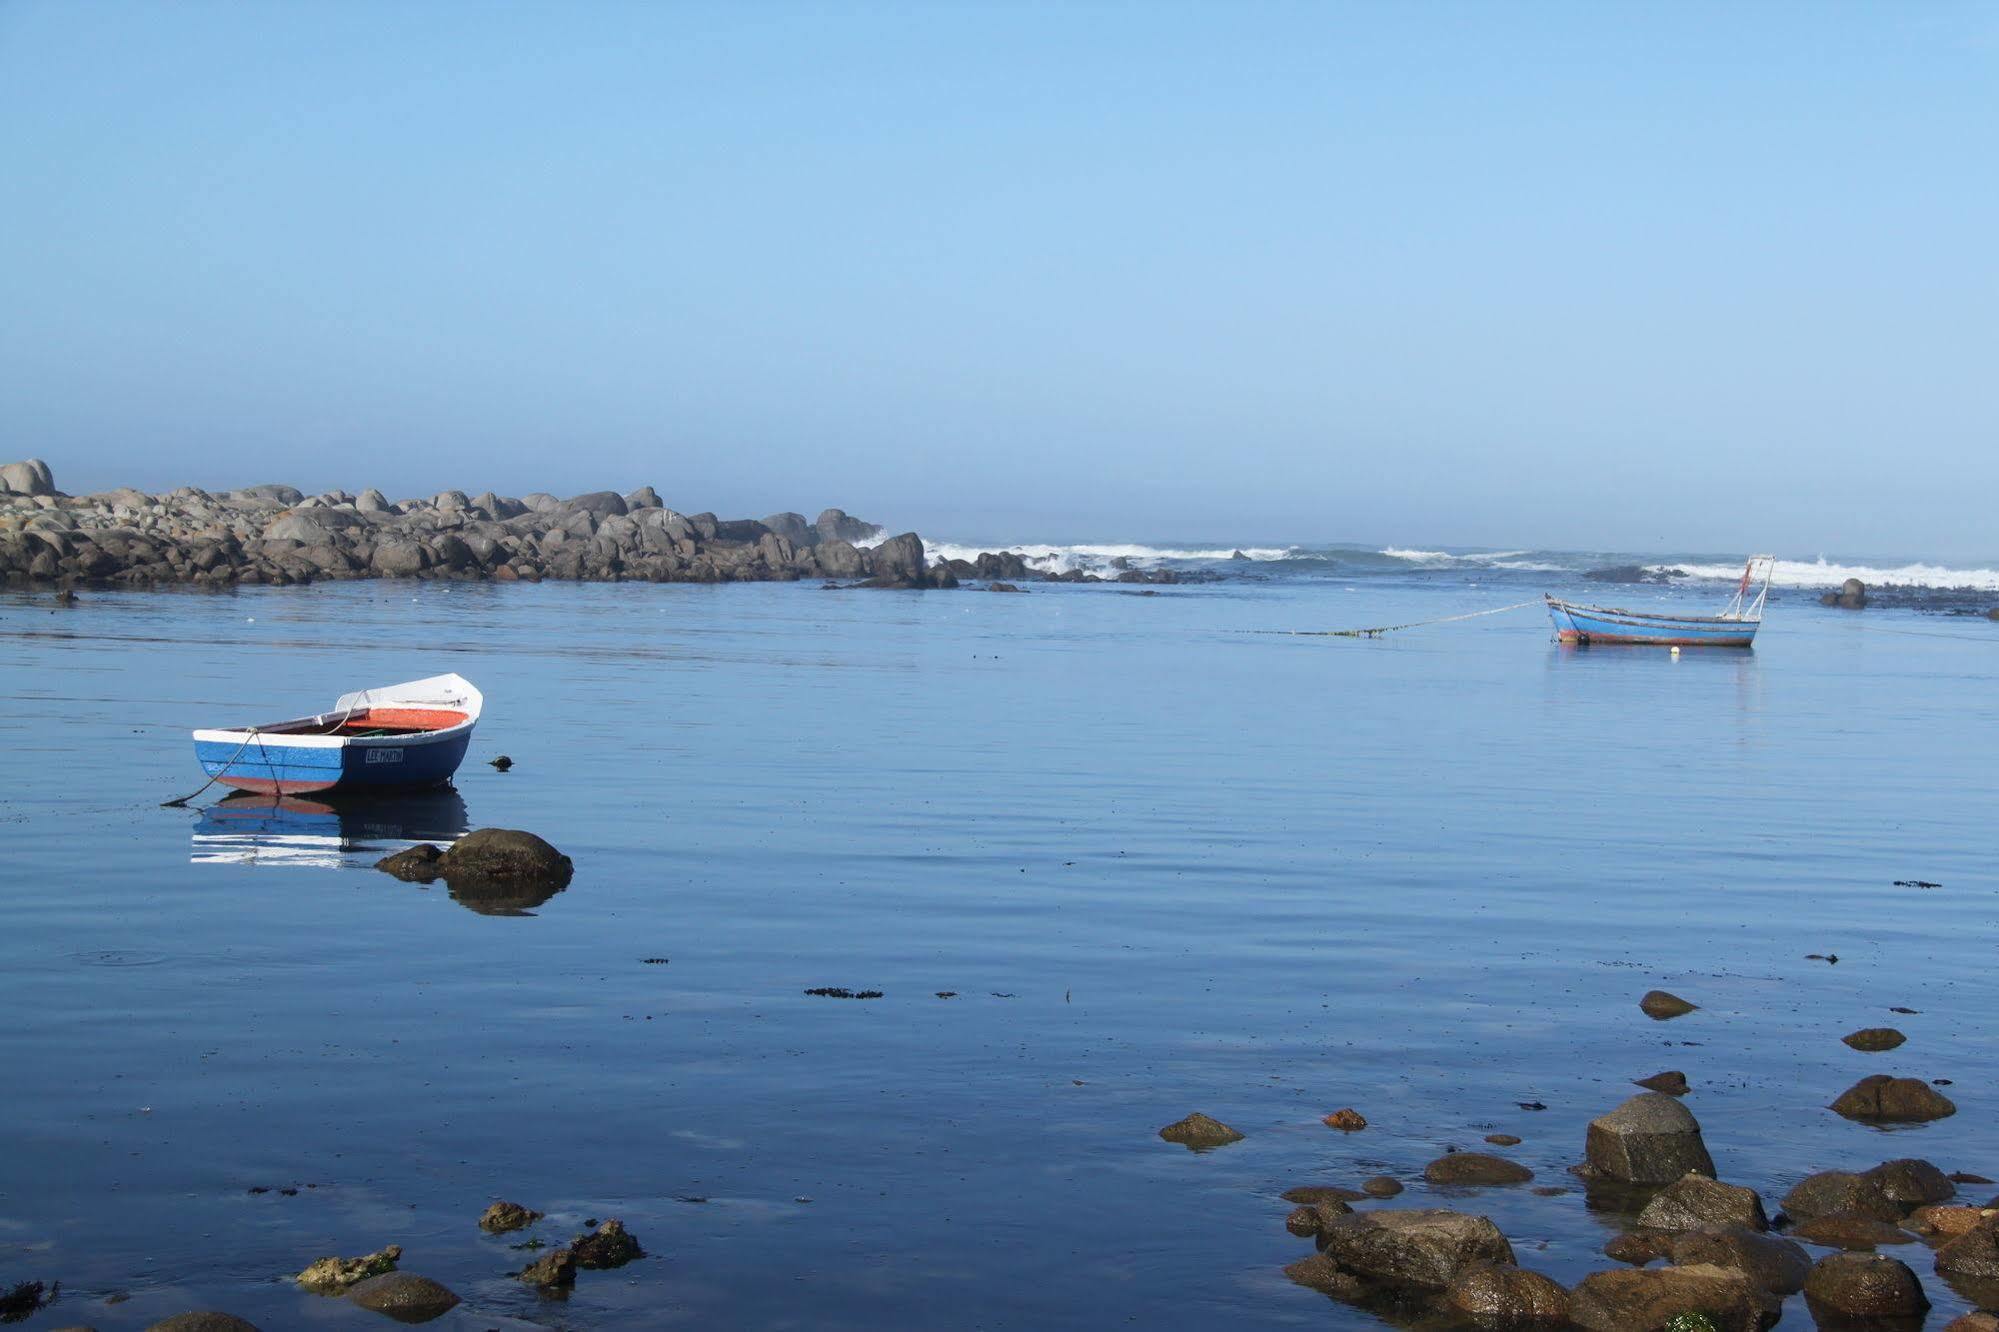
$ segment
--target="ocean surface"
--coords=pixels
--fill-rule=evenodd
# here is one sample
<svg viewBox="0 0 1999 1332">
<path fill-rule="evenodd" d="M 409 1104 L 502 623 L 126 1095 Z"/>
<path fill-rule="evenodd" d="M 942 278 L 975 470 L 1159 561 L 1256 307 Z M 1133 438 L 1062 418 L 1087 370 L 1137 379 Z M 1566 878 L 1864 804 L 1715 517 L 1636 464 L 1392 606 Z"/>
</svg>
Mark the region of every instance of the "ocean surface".
<svg viewBox="0 0 1999 1332">
<path fill-rule="evenodd" d="M 1722 1176 L 1776 1199 L 1804 1174 L 1910 1156 L 1999 1178 L 1992 828 L 1999 622 L 1905 610 L 1832 611 L 1815 600 L 1849 562 L 1786 561 L 1754 652 L 1560 648 L 1538 607 L 1367 640 L 1286 634 L 1450 617 L 1553 593 L 1644 608 L 1718 606 L 1739 563 L 1556 553 L 1195 547 L 1051 549 L 1049 565 L 1173 567 L 1226 580 L 1157 588 L 1031 585 L 1027 593 L 828 591 L 813 585 L 327 584 L 304 588 L 0 597 L 0 1052 L 0 1283 L 60 1280 L 63 1298 L 23 1326 L 135 1328 L 182 1309 L 225 1308 L 267 1327 L 376 1327 L 380 1317 L 290 1284 L 312 1258 L 402 1245 L 403 1263 L 465 1297 L 436 1327 L 1021 1328 L 1382 1325 L 1283 1277 L 1312 1247 L 1284 1231 L 1283 1189 L 1394 1174 L 1410 1185 L 1394 1206 L 1452 1205 L 1492 1216 L 1525 1264 L 1567 1283 L 1612 1264 L 1598 1250 L 1627 1220 L 1526 1186 L 1443 1193 L 1421 1183 L 1426 1161 L 1503 1131 L 1540 1186 L 1572 1186 L 1587 1124 L 1660 1070 L 1681 1069 Z M 446 671 L 472 678 L 489 702 L 456 791 L 361 811 L 159 805 L 199 785 L 187 731 L 315 712 L 343 691 Z M 388 850 L 484 825 L 537 831 L 576 860 L 575 881 L 555 896 L 464 900 L 371 870 Z M 562 1243 L 592 1218 L 622 1218 L 649 1256 L 550 1301 L 507 1277 L 533 1256 L 475 1226 L 495 1197 L 547 1211 L 534 1234 Z M 1949 1079 L 1956 1117 L 1893 1132 L 1841 1120 L 1826 1103 L 1872 1072 Z M 1162 1143 L 1157 1129 L 1199 1109 L 1247 1135 L 1212 1153 Z M 1690 569 L 1676 584 L 1608 587 L 1579 575 L 1610 562 Z M 1925 1278 L 1940 1326 L 1964 1307 L 1918 1244 L 1896 1252 Z M 1889 1055 L 1850 1051 L 1841 1034 L 1892 1023 L 1911 1038 Z M 1702 1005 L 1666 1024 L 1636 1007 L 1657 986 Z M 1349 1105 L 1371 1122 L 1350 1136 L 1319 1121 Z M 826 985 L 883 992 L 863 1001 L 806 995 Z"/>
</svg>

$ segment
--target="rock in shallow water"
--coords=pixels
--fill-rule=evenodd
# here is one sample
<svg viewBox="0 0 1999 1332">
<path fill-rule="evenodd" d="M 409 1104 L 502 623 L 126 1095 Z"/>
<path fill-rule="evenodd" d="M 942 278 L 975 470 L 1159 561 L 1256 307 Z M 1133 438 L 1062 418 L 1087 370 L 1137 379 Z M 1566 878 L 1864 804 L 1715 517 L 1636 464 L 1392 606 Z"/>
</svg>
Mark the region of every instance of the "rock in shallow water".
<svg viewBox="0 0 1999 1332">
<path fill-rule="evenodd" d="M 1424 1177 L 1431 1184 L 1446 1186 L 1492 1186 L 1527 1182 L 1533 1178 L 1533 1171 L 1510 1160 L 1482 1153 L 1461 1152 L 1448 1154 L 1429 1163 L 1425 1168 Z"/>
<path fill-rule="evenodd" d="M 1892 1223 L 1901 1220 L 1901 1209 L 1885 1192 L 1878 1181 L 1865 1175 L 1839 1171 L 1824 1171 L 1808 1176 L 1792 1188 L 1782 1199 L 1783 1208 L 1794 1218 L 1814 1218 L 1844 1215 L 1858 1216 Z"/>
<path fill-rule="evenodd" d="M 1318 1249 L 1343 1269 L 1370 1280 L 1403 1286 L 1445 1289 L 1470 1267 L 1485 1264 L 1514 1264 L 1514 1255 L 1504 1235 L 1485 1217 L 1438 1209 L 1355 1213 L 1337 1218 L 1320 1229 Z"/>
<path fill-rule="evenodd" d="M 1653 990 L 1645 994 L 1640 1001 L 1641 1010 L 1656 1020 L 1667 1020 L 1695 1011 L 1698 1006 L 1678 996 L 1664 990 Z"/>
<path fill-rule="evenodd" d="M 1890 1200 L 1904 1207 L 1911 1207 L 1944 1202 L 1956 1196 L 1956 1187 L 1940 1169 L 1926 1160 L 1904 1158 L 1885 1162 L 1864 1173 L 1865 1177 L 1875 1182 Z"/>
<path fill-rule="evenodd" d="M 1906 1042 L 1906 1036 L 1897 1029 L 1885 1027 L 1860 1029 L 1842 1038 L 1843 1043 L 1856 1050 L 1872 1053 L 1893 1050 Z"/>
<path fill-rule="evenodd" d="M 1768 1230 L 1768 1220 L 1759 1196 L 1753 1189 L 1723 1183 L 1701 1174 L 1689 1172 L 1657 1194 L 1638 1215 L 1638 1226 L 1661 1231 L 1682 1231 L 1713 1227 L 1735 1226 L 1757 1231 Z"/>
<path fill-rule="evenodd" d="M 577 1267 L 600 1270 L 617 1268 L 645 1255 L 637 1242 L 618 1219 L 604 1220 L 593 1232 L 576 1238 L 570 1245 Z"/>
<path fill-rule="evenodd" d="M 1158 1136 L 1164 1140 L 1182 1145 L 1194 1150 L 1209 1149 L 1241 1141 L 1244 1135 L 1227 1125 L 1200 1112 L 1196 1112 L 1159 1130 Z"/>
<path fill-rule="evenodd" d="M 460 1297 L 436 1281 L 411 1273 L 396 1272 L 368 1278 L 347 1290 L 346 1298 L 361 1307 L 407 1322 L 424 1322 L 441 1316 L 460 1303 Z"/>
<path fill-rule="evenodd" d="M 174 1315 L 149 1325 L 145 1332 L 260 1332 L 256 1325 L 228 1313 L 213 1311 L 195 1311 Z"/>
<path fill-rule="evenodd" d="M 1567 1327 L 1571 1297 L 1563 1287 L 1545 1276 L 1510 1265 L 1493 1264 L 1474 1267 L 1461 1274 L 1446 1291 L 1441 1302 L 1446 1310 L 1479 1328 L 1500 1332 L 1529 1332 L 1534 1329 L 1554 1329 Z"/>
<path fill-rule="evenodd" d="M 1690 1088 L 1684 1073 L 1676 1070 L 1669 1070 L 1641 1079 L 1634 1080 L 1635 1084 L 1650 1090 L 1676 1096 L 1688 1094 Z"/>
<path fill-rule="evenodd" d="M 399 1245 L 389 1245 L 376 1252 L 355 1258 L 332 1256 L 320 1258 L 297 1275 L 296 1282 L 305 1289 L 319 1294 L 338 1294 L 367 1278 L 395 1271 L 402 1251 Z"/>
<path fill-rule="evenodd" d="M 1698 1121 L 1680 1102 L 1668 1095 L 1651 1091 L 1633 1097 L 1589 1124 L 1586 1142 L 1586 1169 L 1593 1177 L 1628 1184 L 1669 1184 L 1691 1171 L 1712 1177 L 1716 1169 L 1702 1138 Z"/>
<path fill-rule="evenodd" d="M 1833 1320 L 1919 1318 L 1931 1306 L 1917 1277 L 1906 1264 L 1882 1254 L 1841 1253 L 1827 1256 L 1815 1265 L 1803 1289 L 1814 1320 L 1822 1325 Z"/>
<path fill-rule="evenodd" d="M 1723 1332 L 1758 1332 L 1777 1323 L 1781 1301 L 1756 1287 L 1740 1270 L 1707 1265 L 1691 1265 L 1648 1269 L 1626 1269 L 1595 1273 L 1583 1279 L 1571 1293 L 1571 1319 L 1577 1327 L 1593 1332 L 1647 1332 L 1662 1328 L 1677 1314 L 1706 1313 Z"/>
<path fill-rule="evenodd" d="M 572 1249 L 565 1247 L 546 1253 L 517 1274 L 517 1280 L 542 1289 L 557 1289 L 574 1285 L 577 1265 Z"/>
<path fill-rule="evenodd" d="M 1867 1122 L 1926 1122 L 1950 1116 L 1957 1112 L 1954 1103 L 1926 1083 L 1914 1078 L 1898 1078 L 1876 1074 L 1861 1080 L 1832 1103 L 1831 1108 L 1844 1117 Z"/>
<path fill-rule="evenodd" d="M 491 1204 L 482 1215 L 478 1224 L 482 1230 L 496 1234 L 512 1232 L 526 1227 L 542 1217 L 542 1213 L 513 1202 L 501 1200 Z"/>
<path fill-rule="evenodd" d="M 1812 1268 L 1812 1259 L 1804 1248 L 1792 1240 L 1741 1228 L 1688 1231 L 1671 1236 L 1670 1256 L 1675 1265 L 1711 1265 L 1742 1271 L 1756 1287 L 1786 1297 L 1801 1290 Z"/>
<path fill-rule="evenodd" d="M 1361 1188 L 1369 1197 L 1378 1198 L 1394 1197 L 1404 1191 L 1404 1187 L 1399 1181 L 1387 1176 L 1374 1176 L 1362 1181 Z"/>
</svg>

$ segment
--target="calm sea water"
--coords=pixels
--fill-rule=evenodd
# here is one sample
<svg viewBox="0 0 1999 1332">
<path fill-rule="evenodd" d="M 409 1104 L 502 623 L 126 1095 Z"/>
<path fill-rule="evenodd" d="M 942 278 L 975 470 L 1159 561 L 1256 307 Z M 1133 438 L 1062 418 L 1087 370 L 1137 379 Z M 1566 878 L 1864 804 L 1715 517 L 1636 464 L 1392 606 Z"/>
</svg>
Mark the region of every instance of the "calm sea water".
<svg viewBox="0 0 1999 1332">
<path fill-rule="evenodd" d="M 1492 1215 L 1526 1264 L 1569 1282 L 1596 1268 L 1619 1219 L 1518 1187 L 1440 1198 L 1419 1181 L 1426 1160 L 1503 1130 L 1542 1184 L 1567 1185 L 1588 1121 L 1633 1092 L 1629 1079 L 1681 1068 L 1723 1176 L 1777 1196 L 1806 1172 L 1910 1155 L 1996 1176 L 1992 823 L 1999 626 L 1898 612 L 1843 614 L 1784 597 L 1753 654 L 1558 648 L 1535 610 L 1367 641 L 1244 632 L 1375 624 L 1476 610 L 1530 593 L 1455 577 L 1262 580 L 1160 590 L 1037 586 L 1030 594 L 830 592 L 811 587 L 336 585 L 221 595 L 96 593 L 69 611 L 17 594 L 0 601 L 0 984 L 7 1093 L 0 1103 L 0 1281 L 61 1280 L 65 1298 L 30 1324 L 132 1328 L 185 1308 L 226 1308 L 269 1327 L 373 1325 L 376 1315 L 298 1292 L 286 1278 L 316 1256 L 403 1245 L 403 1268 L 442 1280 L 467 1301 L 437 1326 L 1009 1327 L 1378 1325 L 1281 1276 L 1310 1246 L 1283 1231 L 1283 1188 L 1394 1173 L 1412 1184 L 1397 1206 L 1445 1202 Z M 341 819 L 158 808 L 199 782 L 186 731 L 315 711 L 346 690 L 449 670 L 474 679 L 489 699 L 457 796 Z M 576 859 L 574 884 L 546 901 L 465 902 L 367 869 L 388 848 L 469 825 L 533 829 Z M 549 1212 L 537 1233 L 560 1242 L 591 1218 L 622 1217 L 651 1255 L 551 1303 L 505 1276 L 529 1258 L 474 1225 L 495 1196 Z M 1957 1117 L 1893 1134 L 1842 1121 L 1823 1106 L 1874 1071 L 1952 1079 Z M 1247 1140 L 1203 1155 L 1158 1141 L 1156 1129 L 1197 1109 L 1235 1124 Z M 1659 985 L 1704 1005 L 1669 1025 L 1645 1020 L 1635 1001 Z M 1894 1022 L 1912 1039 L 1888 1056 L 1846 1050 L 1843 1032 Z M 1962 1307 L 1914 1247 L 1941 1323 Z M 1318 1122 L 1344 1105 L 1372 1121 L 1351 1137 Z M 1707 605 L 1713 587 L 1617 597 Z M 868 1002 L 805 996 L 826 985 L 884 991 Z"/>
</svg>

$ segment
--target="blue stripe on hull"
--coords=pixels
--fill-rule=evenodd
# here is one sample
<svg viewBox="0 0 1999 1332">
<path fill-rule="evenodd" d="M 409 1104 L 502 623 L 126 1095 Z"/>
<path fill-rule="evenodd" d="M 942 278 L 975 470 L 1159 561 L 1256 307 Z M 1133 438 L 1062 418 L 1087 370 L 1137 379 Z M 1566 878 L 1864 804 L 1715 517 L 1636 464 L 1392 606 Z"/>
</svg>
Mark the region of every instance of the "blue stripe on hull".
<svg viewBox="0 0 1999 1332">
<path fill-rule="evenodd" d="M 326 791 L 386 790 L 437 785 L 449 781 L 462 761 L 470 741 L 470 731 L 436 743 L 392 745 L 386 744 L 313 747 L 275 745 L 253 739 L 239 750 L 239 743 L 196 741 L 196 756 L 206 774 L 223 784 L 250 791 L 301 794 Z"/>
<path fill-rule="evenodd" d="M 1624 616 L 1559 605 L 1548 607 L 1558 635 L 1565 642 L 1626 645 L 1751 647 L 1759 624 L 1755 621 L 1720 621 L 1710 618 L 1690 618 Z"/>
</svg>

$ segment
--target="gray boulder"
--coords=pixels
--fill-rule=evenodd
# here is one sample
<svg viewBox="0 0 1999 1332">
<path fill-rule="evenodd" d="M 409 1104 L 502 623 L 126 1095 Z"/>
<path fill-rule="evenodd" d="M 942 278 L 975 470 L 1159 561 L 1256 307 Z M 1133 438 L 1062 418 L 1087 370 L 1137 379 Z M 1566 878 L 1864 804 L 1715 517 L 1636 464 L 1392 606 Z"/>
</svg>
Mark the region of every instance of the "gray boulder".
<svg viewBox="0 0 1999 1332">
<path fill-rule="evenodd" d="M 762 525 L 771 532 L 789 541 L 795 546 L 804 546 L 816 543 L 820 535 L 817 528 L 807 522 L 802 515 L 794 512 L 783 512 L 766 516 L 762 521 Z"/>
<path fill-rule="evenodd" d="M 664 507 L 661 499 L 651 485 L 644 485 L 624 497 L 627 511 L 650 508 L 655 509 Z"/>
<path fill-rule="evenodd" d="M 55 494 L 52 473 L 47 463 L 37 458 L 0 465 L 0 492 L 32 496 L 47 496 Z"/>
<path fill-rule="evenodd" d="M 923 543 L 917 534 L 909 532 L 890 539 L 873 548 L 872 563 L 874 574 L 878 577 L 901 580 L 920 581 L 924 578 L 926 567 Z"/>
<path fill-rule="evenodd" d="M 1846 609 L 1863 609 L 1867 603 L 1867 590 L 1865 584 L 1857 578 L 1848 578 L 1838 590 L 1825 593 L 1821 598 L 1821 604 Z"/>
<path fill-rule="evenodd" d="M 389 577 L 413 577 L 429 567 L 431 557 L 421 544 L 405 536 L 384 537 L 376 546 L 371 561 L 371 567 L 379 574 Z"/>
<path fill-rule="evenodd" d="M 819 515 L 815 524 L 822 542 L 835 540 L 857 543 L 867 541 L 879 535 L 882 530 L 880 526 L 854 518 L 838 508 L 828 508 Z"/>
<path fill-rule="evenodd" d="M 274 502 L 284 506 L 295 506 L 305 498 L 302 492 L 293 486 L 278 484 L 259 484 L 234 490 L 228 493 L 235 498 L 256 501 Z"/>
<path fill-rule="evenodd" d="M 1717 1172 L 1700 1133 L 1698 1121 L 1677 1099 L 1663 1093 L 1647 1092 L 1632 1097 L 1588 1126 L 1586 1142 L 1586 1171 L 1595 1178 L 1626 1184 L 1669 1184 L 1692 1172 L 1711 1177 Z"/>
</svg>

